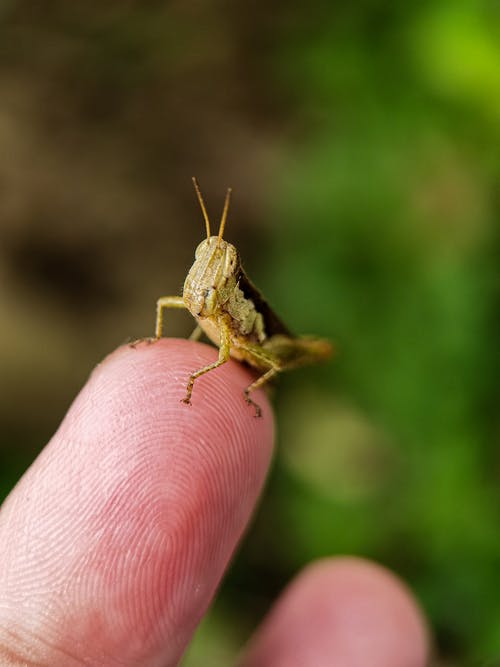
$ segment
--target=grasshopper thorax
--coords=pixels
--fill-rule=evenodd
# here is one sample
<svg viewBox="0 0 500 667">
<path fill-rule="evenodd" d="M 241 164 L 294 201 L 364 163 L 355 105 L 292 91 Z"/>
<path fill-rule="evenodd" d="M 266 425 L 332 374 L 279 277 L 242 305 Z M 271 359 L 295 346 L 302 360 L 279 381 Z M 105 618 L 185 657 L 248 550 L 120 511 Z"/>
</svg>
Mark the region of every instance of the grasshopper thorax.
<svg viewBox="0 0 500 667">
<path fill-rule="evenodd" d="M 195 318 L 213 317 L 218 314 L 222 305 L 228 300 L 237 283 L 237 275 L 240 265 L 239 258 L 236 248 L 231 244 L 216 236 L 212 236 L 200 242 L 195 253 L 195 260 L 185 280 L 183 292 L 183 297 L 187 307 Z"/>
</svg>

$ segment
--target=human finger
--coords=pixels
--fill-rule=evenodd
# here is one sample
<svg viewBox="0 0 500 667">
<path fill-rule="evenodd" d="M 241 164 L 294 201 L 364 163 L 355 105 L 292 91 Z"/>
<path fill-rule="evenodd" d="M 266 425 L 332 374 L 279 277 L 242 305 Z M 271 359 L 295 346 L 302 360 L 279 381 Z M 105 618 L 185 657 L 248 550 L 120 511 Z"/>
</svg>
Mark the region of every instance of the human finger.
<svg viewBox="0 0 500 667">
<path fill-rule="evenodd" d="M 232 361 L 196 380 L 191 407 L 181 403 L 189 373 L 215 360 L 217 350 L 194 342 L 165 339 L 153 344 L 119 348 L 94 371 L 55 435 L 7 499 L 0 513 L 0 664 L 41 664 L 53 667 L 79 665 L 173 665 L 178 661 L 195 627 L 209 603 L 250 516 L 263 485 L 272 450 L 273 426 L 270 408 L 262 391 L 255 393 L 264 415 L 255 420 L 252 408 L 244 403 L 242 390 L 252 379 L 246 368 Z"/>
<path fill-rule="evenodd" d="M 250 643 L 239 667 L 330 667 L 334 665 L 349 667 L 424 667 L 428 662 L 429 646 L 427 627 L 417 603 L 406 587 L 397 577 L 381 566 L 361 559 L 344 557 L 321 560 L 306 568 L 288 587 L 268 615 Z"/>
</svg>

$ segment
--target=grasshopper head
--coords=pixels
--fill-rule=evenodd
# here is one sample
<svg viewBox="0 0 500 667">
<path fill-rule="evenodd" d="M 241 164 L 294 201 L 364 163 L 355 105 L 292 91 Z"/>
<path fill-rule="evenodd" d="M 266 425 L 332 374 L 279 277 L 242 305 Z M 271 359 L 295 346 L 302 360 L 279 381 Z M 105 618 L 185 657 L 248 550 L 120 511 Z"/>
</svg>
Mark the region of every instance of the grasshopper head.
<svg viewBox="0 0 500 667">
<path fill-rule="evenodd" d="M 236 286 L 238 269 L 240 264 L 236 247 L 216 236 L 212 236 L 201 242 L 196 249 L 195 260 L 185 280 L 183 294 L 185 303 L 194 317 L 201 318 L 211 317 L 218 314 L 221 305 L 225 303 Z"/>
<path fill-rule="evenodd" d="M 219 312 L 220 306 L 226 302 L 237 283 L 237 276 L 240 265 L 239 258 L 236 248 L 222 239 L 230 201 L 231 189 L 228 189 L 223 210 L 218 236 L 211 236 L 209 219 L 201 193 L 195 177 L 193 181 L 206 224 L 207 238 L 198 245 L 195 254 L 195 260 L 185 280 L 183 292 L 183 298 L 188 308 L 195 318 L 203 318 L 216 316 Z"/>
</svg>

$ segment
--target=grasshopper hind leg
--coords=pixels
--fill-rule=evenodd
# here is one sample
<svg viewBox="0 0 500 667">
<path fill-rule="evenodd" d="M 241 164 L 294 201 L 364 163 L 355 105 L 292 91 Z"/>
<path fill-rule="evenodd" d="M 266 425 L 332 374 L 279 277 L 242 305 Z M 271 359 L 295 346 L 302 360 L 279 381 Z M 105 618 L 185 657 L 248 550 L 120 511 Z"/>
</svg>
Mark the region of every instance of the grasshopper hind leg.
<svg viewBox="0 0 500 667">
<path fill-rule="evenodd" d="M 247 404 L 253 406 L 255 412 L 254 416 L 258 418 L 261 417 L 262 413 L 261 407 L 254 401 L 250 397 L 250 393 L 262 386 L 269 381 L 279 373 L 279 368 L 271 368 L 249 385 L 244 391 L 245 400 Z"/>
<path fill-rule="evenodd" d="M 259 345 L 255 344 L 247 344 L 239 342 L 238 347 L 248 355 L 249 359 L 247 359 L 250 363 L 257 362 L 253 364 L 264 370 L 267 366 L 267 370 L 246 388 L 244 392 L 245 401 L 255 409 L 255 417 L 261 417 L 262 413 L 262 408 L 250 396 L 250 394 L 267 383 L 275 377 L 282 369 L 279 359 L 271 352 Z"/>
</svg>

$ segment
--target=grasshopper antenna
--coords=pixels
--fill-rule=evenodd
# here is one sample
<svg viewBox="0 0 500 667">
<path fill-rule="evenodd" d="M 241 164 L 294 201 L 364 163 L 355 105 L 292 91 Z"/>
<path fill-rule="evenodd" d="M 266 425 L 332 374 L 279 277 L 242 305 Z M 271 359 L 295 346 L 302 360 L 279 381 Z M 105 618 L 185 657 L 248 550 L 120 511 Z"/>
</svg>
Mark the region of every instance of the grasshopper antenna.
<svg viewBox="0 0 500 667">
<path fill-rule="evenodd" d="M 210 224 L 207 212 L 203 198 L 197 181 L 195 177 L 192 177 L 192 179 L 200 205 L 206 225 L 207 239 L 210 238 L 211 233 L 210 230 Z"/>
<path fill-rule="evenodd" d="M 227 218 L 228 211 L 231 197 L 232 189 L 228 188 L 226 195 L 221 221 L 218 234 L 218 245 L 222 238 Z"/>
</svg>

